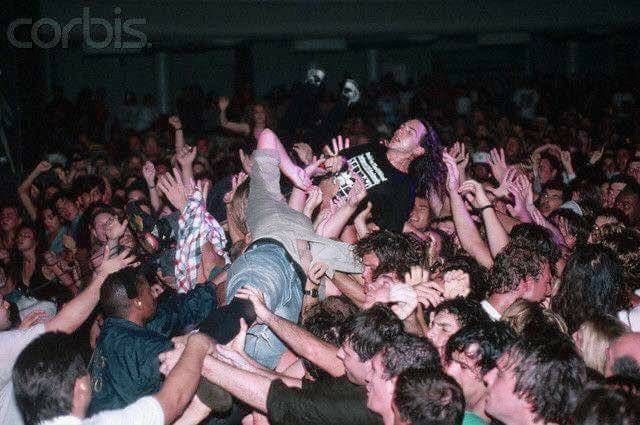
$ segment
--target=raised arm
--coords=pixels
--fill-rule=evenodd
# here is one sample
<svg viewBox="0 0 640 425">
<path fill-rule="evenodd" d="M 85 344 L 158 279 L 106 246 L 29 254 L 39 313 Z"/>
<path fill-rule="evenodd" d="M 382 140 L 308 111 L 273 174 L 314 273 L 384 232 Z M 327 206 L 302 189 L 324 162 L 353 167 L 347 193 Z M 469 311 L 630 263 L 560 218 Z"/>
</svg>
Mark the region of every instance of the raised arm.
<svg viewBox="0 0 640 425">
<path fill-rule="evenodd" d="M 458 191 L 460 186 L 458 170 L 454 159 L 445 152 L 443 158 L 448 171 L 447 180 L 447 188 L 451 203 L 451 209 L 454 223 L 460 241 L 463 248 L 478 261 L 478 263 L 489 269 L 493 264 L 493 260 L 489 249 L 482 239 L 478 230 L 466 208 L 464 201 L 461 195 Z"/>
<path fill-rule="evenodd" d="M 185 145 L 184 133 L 181 121 L 178 116 L 171 116 L 168 121 L 171 126 L 174 130 L 175 134 L 175 140 L 174 140 L 176 152 L 180 152 Z"/>
<path fill-rule="evenodd" d="M 37 217 L 37 209 L 31 199 L 29 191 L 32 184 L 39 175 L 51 169 L 51 164 L 46 161 L 41 161 L 36 167 L 18 187 L 18 194 L 21 201 L 32 221 L 35 221 Z"/>
<path fill-rule="evenodd" d="M 258 319 L 264 323 L 292 350 L 298 355 L 305 358 L 317 365 L 328 373 L 335 377 L 344 375 L 345 371 L 343 363 L 337 357 L 338 348 L 321 340 L 306 330 L 270 311 L 265 305 L 263 295 L 256 289 L 249 286 L 246 286 L 238 291 L 236 296 L 243 299 L 248 299 L 253 305 Z"/>
<path fill-rule="evenodd" d="M 238 123 L 229 121 L 226 114 L 226 111 L 229 105 L 229 99 L 223 96 L 219 98 L 218 104 L 220 111 L 219 118 L 221 126 L 226 129 L 230 131 L 241 135 L 246 137 L 246 136 L 250 135 L 251 131 L 250 125 L 246 123 Z"/>
<path fill-rule="evenodd" d="M 149 189 L 150 200 L 153 211 L 157 213 L 161 209 L 162 205 L 159 195 L 155 180 L 156 174 L 155 166 L 152 162 L 148 161 L 143 165 L 143 175 Z"/>
<path fill-rule="evenodd" d="M 86 320 L 98 303 L 100 295 L 100 289 L 106 278 L 111 274 L 131 265 L 135 267 L 135 257 L 129 255 L 129 250 L 126 250 L 119 254 L 108 258 L 109 254 L 108 247 L 105 247 L 102 263 L 96 270 L 92 279 L 88 286 L 77 296 L 67 303 L 63 307 L 50 321 L 45 324 L 45 332 L 59 332 L 73 333 Z"/>
<path fill-rule="evenodd" d="M 331 280 L 341 293 L 347 297 L 359 307 L 357 308 L 363 308 L 366 301 L 366 297 L 363 285 L 351 275 L 338 272 L 336 272 Z"/>
</svg>

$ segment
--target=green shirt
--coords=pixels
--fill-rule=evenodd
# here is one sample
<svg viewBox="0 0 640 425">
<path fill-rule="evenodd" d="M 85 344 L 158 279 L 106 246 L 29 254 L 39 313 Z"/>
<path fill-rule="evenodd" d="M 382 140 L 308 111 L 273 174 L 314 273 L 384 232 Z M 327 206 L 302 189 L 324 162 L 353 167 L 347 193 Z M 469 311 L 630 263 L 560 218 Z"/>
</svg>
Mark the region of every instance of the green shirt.
<svg viewBox="0 0 640 425">
<path fill-rule="evenodd" d="M 474 413 L 470 411 L 465 411 L 462 423 L 462 425 L 485 425 L 486 423 L 481 417 Z"/>
</svg>

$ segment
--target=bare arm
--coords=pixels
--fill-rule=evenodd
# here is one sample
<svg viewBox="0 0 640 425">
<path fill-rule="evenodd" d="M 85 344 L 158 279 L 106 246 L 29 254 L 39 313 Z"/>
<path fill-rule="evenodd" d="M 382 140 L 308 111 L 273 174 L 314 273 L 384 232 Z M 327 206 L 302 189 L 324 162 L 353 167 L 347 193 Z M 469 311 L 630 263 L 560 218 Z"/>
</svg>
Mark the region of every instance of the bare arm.
<svg viewBox="0 0 640 425">
<path fill-rule="evenodd" d="M 51 169 L 51 165 L 46 161 L 41 161 L 36 167 L 18 187 L 18 194 L 20 199 L 28 214 L 32 221 L 35 221 L 37 217 L 37 209 L 33 203 L 31 199 L 29 191 L 31 186 L 36 178 L 41 174 Z"/>
<path fill-rule="evenodd" d="M 100 289 L 105 280 L 110 274 L 114 273 L 131 264 L 135 261 L 135 257 L 130 257 L 128 250 L 101 262 L 103 263 L 96 270 L 92 279 L 87 288 L 65 305 L 50 321 L 45 324 L 45 332 L 52 332 L 60 331 L 61 332 L 72 333 L 84 322 L 91 313 L 99 301 Z M 108 256 L 108 250 L 102 255 L 105 260 Z"/>
<path fill-rule="evenodd" d="M 160 211 L 162 204 L 159 195 L 155 180 L 156 174 L 155 166 L 152 162 L 148 161 L 143 165 L 143 175 L 149 189 L 150 202 L 154 212 Z"/>
<path fill-rule="evenodd" d="M 333 284 L 339 289 L 342 294 L 346 296 L 360 308 L 363 308 L 366 298 L 363 285 L 359 282 L 353 276 L 339 272 L 336 272 L 332 279 Z"/>
<path fill-rule="evenodd" d="M 173 128 L 175 132 L 175 140 L 174 140 L 176 152 L 180 152 L 185 145 L 184 133 L 180 119 L 178 116 L 171 116 L 169 119 L 169 123 Z"/>
<path fill-rule="evenodd" d="M 227 117 L 226 113 L 229 103 L 229 99 L 223 96 L 219 98 L 218 104 L 220 111 L 219 118 L 221 126 L 226 129 L 232 132 L 246 136 L 250 135 L 251 131 L 249 124 L 245 123 L 238 123 L 229 121 Z"/>
<path fill-rule="evenodd" d="M 203 362 L 206 355 L 211 348 L 211 340 L 203 334 L 193 334 L 189 339 L 180 359 L 167 377 L 159 392 L 154 395 L 162 407 L 164 414 L 166 424 L 172 423 L 182 412 L 193 397 L 197 388 L 202 371 Z"/>
</svg>

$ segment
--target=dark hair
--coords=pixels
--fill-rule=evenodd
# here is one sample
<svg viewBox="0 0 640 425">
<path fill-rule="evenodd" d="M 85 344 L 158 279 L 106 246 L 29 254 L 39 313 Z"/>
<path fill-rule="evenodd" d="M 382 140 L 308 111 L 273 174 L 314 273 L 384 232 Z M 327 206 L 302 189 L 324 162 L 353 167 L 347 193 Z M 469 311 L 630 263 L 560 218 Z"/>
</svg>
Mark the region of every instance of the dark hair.
<svg viewBox="0 0 640 425">
<path fill-rule="evenodd" d="M 576 331 L 583 322 L 596 315 L 615 315 L 620 308 L 622 299 L 628 294 L 623 286 L 623 278 L 622 268 L 613 251 L 603 245 L 595 244 L 587 244 L 575 248 L 568 261 L 564 270 L 558 292 L 552 299 L 552 309 L 564 318 L 571 334 Z"/>
<path fill-rule="evenodd" d="M 611 388 L 603 386 L 593 386 L 585 390 L 575 410 L 573 420 L 573 424 L 578 425 L 632 425 L 637 424 L 640 417 L 640 399 L 618 388 Z"/>
<path fill-rule="evenodd" d="M 100 292 L 100 305 L 105 318 L 109 317 L 126 318 L 130 305 L 130 300 L 138 296 L 137 284 L 139 280 L 137 272 L 132 267 L 128 267 L 108 276 L 102 286 Z"/>
<path fill-rule="evenodd" d="M 455 270 L 461 270 L 469 275 L 471 292 L 467 297 L 473 300 L 480 301 L 486 297 L 486 293 L 488 289 L 488 273 L 487 269 L 479 264 L 475 258 L 467 255 L 459 255 L 447 260 L 442 270 L 442 273 Z"/>
<path fill-rule="evenodd" d="M 379 265 L 373 273 L 374 280 L 379 275 L 390 272 L 395 272 L 400 276 L 409 271 L 410 265 L 418 265 L 422 264 L 424 255 L 419 248 L 414 245 L 405 235 L 387 230 L 382 230 L 373 232 L 357 242 L 354 249 L 355 255 L 361 258 L 368 253 L 374 253 L 377 257 L 379 261 Z"/>
<path fill-rule="evenodd" d="M 381 304 L 377 304 L 364 311 L 359 312 L 344 323 L 340 333 L 341 344 L 348 342 L 351 347 L 358 355 L 361 361 L 366 361 L 370 359 L 385 346 L 404 332 L 402 321 L 393 313 L 389 307 Z"/>
<path fill-rule="evenodd" d="M 473 324 L 481 323 L 491 321 L 488 315 L 477 301 L 462 297 L 457 297 L 455 298 L 446 300 L 438 305 L 432 310 L 434 314 L 437 314 L 444 311 L 448 312 L 456 317 L 461 327 L 464 327 Z"/>
<path fill-rule="evenodd" d="M 94 175 L 87 175 L 85 176 L 79 176 L 75 178 L 73 182 L 71 191 L 76 199 L 85 193 L 89 193 L 92 190 L 97 187 L 101 194 L 105 192 L 105 185 L 104 181 L 100 178 Z"/>
<path fill-rule="evenodd" d="M 535 252 L 547 259 L 550 265 L 554 265 L 561 258 L 561 251 L 557 245 L 553 240 L 553 237 L 550 231 L 544 227 L 533 223 L 521 223 L 516 225 L 512 228 L 509 236 L 511 245 L 516 245 Z"/>
<path fill-rule="evenodd" d="M 440 235 L 441 241 L 441 247 L 440 256 L 446 260 L 454 256 L 456 251 L 453 238 L 443 230 L 433 227 L 428 230 Z M 438 220 L 437 218 L 432 221 L 432 227 L 436 223 L 444 221 L 452 221 L 451 216 L 442 220 Z"/>
<path fill-rule="evenodd" d="M 624 356 L 614 360 L 612 368 L 614 375 L 628 378 L 640 384 L 640 364 L 633 358 L 629 356 Z"/>
<path fill-rule="evenodd" d="M 586 369 L 584 362 L 575 350 L 572 339 L 548 327 L 549 332 L 535 337 L 529 336 L 519 339 L 508 351 L 508 366 L 512 369 L 516 379 L 514 392 L 531 404 L 533 413 L 539 418 L 546 422 L 567 423 L 574 409 L 587 378 Z"/>
<path fill-rule="evenodd" d="M 557 173 L 554 179 L 555 180 L 559 181 L 561 177 L 561 173 L 563 169 L 562 163 L 561 162 L 558 158 L 551 154 L 547 152 L 543 152 L 540 156 L 540 162 L 544 159 L 545 159 L 549 162 L 551 167 L 556 170 Z"/>
<path fill-rule="evenodd" d="M 576 238 L 575 245 L 580 245 L 586 243 L 590 232 L 590 226 L 585 218 L 569 208 L 559 208 L 550 215 L 550 218 L 559 217 L 566 219 L 568 230 L 570 235 Z"/>
<path fill-rule="evenodd" d="M 341 329 L 345 322 L 351 319 L 358 311 L 357 306 L 345 296 L 330 296 L 310 307 L 306 312 L 306 317 L 302 323 L 302 327 L 321 340 L 333 345 L 339 345 L 341 340 L 340 335 Z M 326 372 L 307 359 L 303 358 L 302 360 L 307 372 L 316 379 L 329 376 Z"/>
<path fill-rule="evenodd" d="M 396 383 L 394 398 L 394 403 L 402 420 L 415 425 L 456 425 L 461 423 L 464 414 L 465 402 L 462 390 L 454 379 L 442 373 L 435 373 L 424 370 L 412 369 L 400 374 Z"/>
<path fill-rule="evenodd" d="M 404 333 L 399 335 L 382 350 L 382 363 L 384 367 L 384 373 L 388 378 L 395 377 L 399 375 L 406 370 L 411 369 L 423 369 L 434 373 L 441 372 L 441 368 L 440 357 L 438 351 L 428 339 Z"/>
<path fill-rule="evenodd" d="M 72 407 L 72 403 L 75 381 L 88 373 L 85 362 L 76 346 L 76 342 L 72 336 L 61 332 L 50 332 L 40 336 L 30 343 L 19 355 L 14 366 L 12 378 L 16 402 L 26 425 L 34 425 L 56 417 L 70 414 Z"/>
<path fill-rule="evenodd" d="M 609 217 L 614 218 L 620 223 L 627 224 L 627 218 L 621 210 L 617 208 L 604 208 L 595 214 L 595 218 L 600 217 Z"/>
<path fill-rule="evenodd" d="M 538 252 L 516 243 L 509 243 L 501 252 L 496 255 L 493 266 L 491 270 L 491 276 L 489 284 L 490 288 L 489 293 L 507 293 L 516 290 L 522 280 L 528 277 L 538 277 L 542 269 L 543 263 L 548 261 L 545 257 Z"/>
<path fill-rule="evenodd" d="M 446 361 L 451 362 L 453 352 L 464 352 L 474 344 L 478 344 L 477 359 L 476 366 L 480 368 L 481 374 L 485 374 L 496 366 L 497 360 L 502 354 L 507 349 L 517 341 L 517 335 L 511 327 L 503 322 L 484 321 L 463 327 L 450 337 L 446 345 Z"/>
<path fill-rule="evenodd" d="M 431 193 L 443 194 L 444 184 L 446 176 L 446 168 L 442 159 L 443 148 L 439 138 L 433 127 L 421 119 L 420 121 L 425 128 L 425 134 L 419 144 L 424 148 L 425 153 L 412 161 L 409 166 L 409 173 L 412 177 L 416 185 L 416 193 L 420 196 L 427 196 Z"/>
<path fill-rule="evenodd" d="M 553 180 L 548 182 L 541 187 L 543 193 L 546 190 L 554 190 L 562 192 L 562 202 L 568 201 L 570 197 L 570 192 L 567 188 L 561 181 L 557 180 Z"/>
</svg>

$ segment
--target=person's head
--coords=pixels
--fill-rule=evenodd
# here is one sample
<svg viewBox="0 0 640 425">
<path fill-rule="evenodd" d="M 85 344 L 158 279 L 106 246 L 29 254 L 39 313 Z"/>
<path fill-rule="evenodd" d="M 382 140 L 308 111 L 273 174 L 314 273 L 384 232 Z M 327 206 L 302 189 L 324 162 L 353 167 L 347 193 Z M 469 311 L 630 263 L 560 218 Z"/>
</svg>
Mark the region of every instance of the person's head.
<svg viewBox="0 0 640 425">
<path fill-rule="evenodd" d="M 605 224 L 592 235 L 591 242 L 604 245 L 611 249 L 617 256 L 623 268 L 623 274 L 624 286 L 627 290 L 634 291 L 640 288 L 640 231 L 633 228 L 629 228 L 620 223 Z"/>
<path fill-rule="evenodd" d="M 249 121 L 252 128 L 263 128 L 268 126 L 270 115 L 268 107 L 263 103 L 255 103 L 252 107 Z"/>
<path fill-rule="evenodd" d="M 540 198 L 540 212 L 546 217 L 559 208 L 565 201 L 565 196 L 566 190 L 562 183 L 552 181 L 544 184 Z"/>
<path fill-rule="evenodd" d="M 626 221 L 626 217 L 624 215 L 620 210 L 613 208 L 604 208 L 597 213 L 592 229 L 590 237 L 590 242 L 594 242 L 598 233 L 605 225 L 612 224 L 622 224 L 623 226 Z"/>
<path fill-rule="evenodd" d="M 626 172 L 626 175 L 634 179 L 637 184 L 640 184 L 640 158 L 636 157 L 629 162 Z"/>
<path fill-rule="evenodd" d="M 139 135 L 135 133 L 131 133 L 128 138 L 127 141 L 129 152 L 140 152 L 142 149 L 142 143 L 141 139 Z"/>
<path fill-rule="evenodd" d="M 35 425 L 60 416 L 72 415 L 83 419 L 91 399 L 91 385 L 87 368 L 80 351 L 78 342 L 74 340 L 73 336 L 60 332 L 51 332 L 41 335 L 24 348 L 18 357 L 13 368 L 12 379 L 16 402 L 26 425 Z"/>
<path fill-rule="evenodd" d="M 569 259 L 563 273 L 558 291 L 552 298 L 552 309 L 564 318 L 571 334 L 576 331 L 583 322 L 592 316 L 609 314 L 615 315 L 627 294 L 622 285 L 622 268 L 613 251 L 603 245 L 587 244 L 576 248 Z"/>
<path fill-rule="evenodd" d="M 51 201 L 55 206 L 57 214 L 66 222 L 71 222 L 78 216 L 80 212 L 78 207 L 75 201 L 69 192 L 59 192 Z"/>
<path fill-rule="evenodd" d="M 40 217 L 44 230 L 49 234 L 56 234 L 61 226 L 60 220 L 55 207 L 51 205 L 47 205 L 39 211 Z"/>
<path fill-rule="evenodd" d="M 149 284 L 144 275 L 139 274 L 137 270 L 129 267 L 110 275 L 105 281 L 100 292 L 100 305 L 105 318 L 114 317 L 124 319 L 138 323 L 143 323 L 155 314 L 156 301 L 153 295 Z"/>
<path fill-rule="evenodd" d="M 338 352 L 338 356 L 344 365 L 348 379 L 354 384 L 364 386 L 368 375 L 371 371 L 371 363 L 373 356 L 391 341 L 404 332 L 402 322 L 388 307 L 377 304 L 372 307 L 355 315 L 345 322 L 340 332 L 341 343 Z"/>
<path fill-rule="evenodd" d="M 606 357 L 606 361 L 605 376 L 620 376 L 627 377 L 640 382 L 640 333 L 636 332 L 630 332 L 622 335 L 615 339 L 609 346 Z"/>
<path fill-rule="evenodd" d="M 477 403 L 483 400 L 487 393 L 487 389 L 484 380 L 484 375 L 496 366 L 497 360 L 503 352 L 515 342 L 517 338 L 515 332 L 504 322 L 487 321 L 463 327 L 450 337 L 447 343 L 445 353 L 445 372 L 455 379 L 462 388 L 468 407 L 477 406 Z"/>
<path fill-rule="evenodd" d="M 404 235 L 386 230 L 381 230 L 371 233 L 356 243 L 354 251 L 355 255 L 360 258 L 364 267 L 363 278 L 366 284 L 370 284 L 379 276 L 383 274 L 392 273 L 396 278 L 400 278 L 404 273 L 408 272 L 411 265 L 417 265 L 422 263 L 423 253 L 413 244 Z"/>
<path fill-rule="evenodd" d="M 630 425 L 637 424 L 640 417 L 640 399 L 637 397 L 619 388 L 612 388 L 608 386 L 593 385 L 587 388 L 583 393 L 578 403 L 573 416 L 573 423 L 576 425 Z"/>
<path fill-rule="evenodd" d="M 13 204 L 5 204 L 0 211 L 0 226 L 3 232 L 7 233 L 15 231 L 17 227 L 21 224 L 22 220 L 19 213 L 19 209 L 17 205 Z"/>
<path fill-rule="evenodd" d="M 412 151 L 412 160 L 409 166 L 409 173 L 413 178 L 416 184 L 416 193 L 420 196 L 427 197 L 431 194 L 436 193 L 442 193 L 444 189 L 444 183 L 446 176 L 446 168 L 442 159 L 443 148 L 439 138 L 433 126 L 423 121 L 413 120 L 406 122 L 420 129 L 426 129 L 419 138 L 417 148 L 413 134 L 409 129 L 405 130 L 403 138 L 411 138 L 410 144 Z"/>
<path fill-rule="evenodd" d="M 72 188 L 77 203 L 82 211 L 86 210 L 91 204 L 102 201 L 103 196 L 105 192 L 105 184 L 103 180 L 94 175 L 88 175 L 86 176 L 81 176 L 76 178 L 73 183 Z"/>
<path fill-rule="evenodd" d="M 428 199 L 421 197 L 416 196 L 414 202 L 413 207 L 410 213 L 407 221 L 412 227 L 421 232 L 423 232 L 429 227 L 431 219 L 431 215 L 429 203 Z"/>
<path fill-rule="evenodd" d="M 510 325 L 518 335 L 528 334 L 530 329 L 541 324 L 547 325 L 564 334 L 568 334 L 568 328 L 562 317 L 556 313 L 544 307 L 540 303 L 530 301 L 520 298 L 511 304 L 503 313 L 501 320 Z"/>
<path fill-rule="evenodd" d="M 21 322 L 18 308 L 16 304 L 4 299 L 2 295 L 0 295 L 0 332 L 6 331 L 10 329 L 16 328 Z M 0 268 L 0 271 L 4 277 L 4 270 Z"/>
<path fill-rule="evenodd" d="M 454 425 L 462 423 L 465 407 L 465 400 L 461 388 L 452 378 L 442 373 L 435 373 L 427 370 L 412 369 L 402 372 L 398 377 L 392 407 L 394 414 L 394 425 Z"/>
<path fill-rule="evenodd" d="M 558 159 L 554 156 L 544 152 L 541 156 L 540 161 L 538 167 L 538 171 L 540 182 L 544 185 L 554 180 L 558 179 L 561 174 L 562 170 L 562 165 Z"/>
<path fill-rule="evenodd" d="M 397 378 L 403 372 L 410 369 L 425 369 L 436 373 L 441 371 L 439 353 L 428 340 L 407 334 L 400 334 L 372 358 L 371 370 L 367 379 L 367 407 L 372 411 L 386 417 L 392 417 L 392 404 Z"/>
<path fill-rule="evenodd" d="M 631 153 L 629 149 L 625 146 L 620 146 L 616 151 L 615 163 L 618 171 L 623 172 L 627 167 L 628 162 L 631 157 Z"/>
<path fill-rule="evenodd" d="M 509 234 L 510 240 L 510 245 L 518 246 L 535 252 L 547 260 L 550 264 L 554 264 L 561 258 L 561 251 L 553 240 L 552 236 L 550 231 L 544 227 L 533 223 L 521 223 L 514 226 Z"/>
<path fill-rule="evenodd" d="M 610 344 L 617 338 L 627 332 L 627 328 L 615 317 L 608 315 L 596 316 L 584 322 L 573 335 L 573 338 L 577 349 L 588 367 L 604 375 L 606 370 L 606 355 Z"/>
<path fill-rule="evenodd" d="M 112 208 L 105 205 L 105 207 L 97 208 L 92 211 L 90 223 L 91 234 L 93 238 L 102 244 L 108 243 L 107 231 L 109 226 L 113 225 L 117 218 Z"/>
<path fill-rule="evenodd" d="M 228 207 L 228 215 L 227 213 L 228 220 L 233 222 L 233 225 L 246 239 L 249 234 L 246 218 L 246 212 L 248 201 L 250 184 L 249 183 L 249 178 L 238 186 L 234 194 Z"/>
<path fill-rule="evenodd" d="M 331 296 L 311 306 L 305 313 L 305 317 L 302 323 L 302 327 L 323 341 L 336 346 L 341 344 L 340 334 L 342 327 L 346 321 L 350 320 L 358 311 L 356 305 L 346 297 L 342 296 Z M 315 379 L 328 374 L 309 360 L 303 359 L 306 372 Z"/>
<path fill-rule="evenodd" d="M 620 193 L 630 184 L 634 183 L 633 179 L 623 175 L 617 175 L 609 179 L 609 185 L 608 190 L 606 193 L 604 201 L 605 207 L 614 207 L 617 198 Z"/>
<path fill-rule="evenodd" d="M 421 143 L 427 132 L 427 127 L 420 120 L 412 119 L 400 125 L 393 135 L 387 145 L 388 149 L 397 151 L 414 158 L 424 154 L 425 150 Z"/>
<path fill-rule="evenodd" d="M 29 251 L 38 249 L 39 239 L 39 235 L 36 227 L 30 224 L 24 223 L 17 229 L 15 242 L 17 250 L 23 254 Z"/>
<path fill-rule="evenodd" d="M 538 338 L 522 338 L 500 356 L 495 367 L 485 375 L 485 382 L 488 384 L 485 411 L 488 415 L 504 423 L 520 423 L 524 421 L 562 424 L 567 423 L 576 405 L 582 389 L 586 382 L 586 368 L 584 362 L 576 352 L 570 338 L 562 334 L 551 332 Z"/>
<path fill-rule="evenodd" d="M 485 299 L 488 286 L 488 271 L 476 261 L 473 257 L 464 255 L 459 255 L 448 259 L 444 264 L 442 270 L 443 274 L 450 271 L 460 270 L 469 276 L 470 286 L 470 292 L 467 298 L 478 301 Z"/>
<path fill-rule="evenodd" d="M 550 265 L 547 259 L 538 252 L 531 250 L 519 245 L 510 243 L 495 257 L 494 264 L 491 270 L 489 294 L 512 294 L 515 299 L 520 298 L 535 302 L 541 302 L 551 294 L 551 281 L 552 275 Z"/>
<path fill-rule="evenodd" d="M 640 225 L 640 185 L 634 183 L 626 186 L 618 195 L 615 199 L 614 207 L 622 211 L 626 218 L 629 225 L 636 227 Z"/>
<path fill-rule="evenodd" d="M 432 342 L 443 356 L 444 350 L 447 342 L 450 337 L 461 328 L 473 324 L 489 321 L 490 319 L 478 302 L 462 297 L 457 297 L 441 303 L 432 310 L 429 315 L 429 327 L 426 333 L 426 337 Z"/>
<path fill-rule="evenodd" d="M 561 228 L 561 222 L 566 224 L 567 235 L 563 234 L 566 243 L 568 248 L 572 249 L 577 245 L 586 243 L 588 238 L 590 229 L 589 224 L 585 218 L 569 208 L 559 208 L 549 217 L 556 226 L 556 227 Z"/>
<path fill-rule="evenodd" d="M 157 135 L 152 132 L 145 135 L 144 148 L 144 152 L 147 157 L 156 158 L 160 153 L 160 148 L 157 139 Z"/>
</svg>

